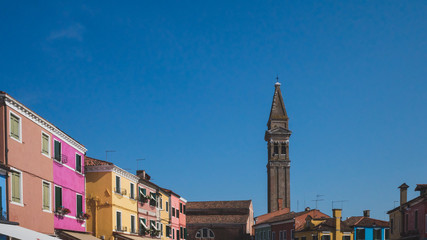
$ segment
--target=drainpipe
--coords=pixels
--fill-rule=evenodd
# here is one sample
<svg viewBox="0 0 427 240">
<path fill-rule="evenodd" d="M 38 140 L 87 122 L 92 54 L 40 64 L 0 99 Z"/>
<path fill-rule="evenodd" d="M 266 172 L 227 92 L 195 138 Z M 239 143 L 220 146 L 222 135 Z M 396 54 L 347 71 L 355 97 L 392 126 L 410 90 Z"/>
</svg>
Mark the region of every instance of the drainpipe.
<svg viewBox="0 0 427 240">
<path fill-rule="evenodd" d="M 5 101 L 5 97 L 3 97 L 2 102 L 4 110 L 4 127 L 5 145 L 5 150 L 4 148 L 5 154 L 5 165 L 8 166 L 8 144 L 7 123 L 7 113 Z M 8 200 L 9 196 L 9 183 L 8 185 L 9 180 L 9 176 L 8 171 L 5 178 L 6 192 L 6 209 L 7 219 L 9 222 L 9 204 Z"/>
</svg>

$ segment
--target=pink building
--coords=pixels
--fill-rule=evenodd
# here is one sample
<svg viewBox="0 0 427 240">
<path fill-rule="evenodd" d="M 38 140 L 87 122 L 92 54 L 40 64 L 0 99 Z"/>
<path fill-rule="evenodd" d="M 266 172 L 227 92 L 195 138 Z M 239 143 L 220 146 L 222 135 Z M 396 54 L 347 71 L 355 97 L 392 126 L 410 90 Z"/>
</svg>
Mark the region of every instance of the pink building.
<svg viewBox="0 0 427 240">
<path fill-rule="evenodd" d="M 186 218 L 186 205 L 187 201 L 179 195 L 170 190 L 166 189 L 163 189 L 171 195 L 170 200 L 171 226 L 171 238 L 175 240 L 183 239 L 187 239 Z"/>
<path fill-rule="evenodd" d="M 54 208 L 56 213 L 54 219 L 54 226 L 55 230 L 69 230 L 82 232 L 86 231 L 85 218 L 84 219 L 85 207 L 85 187 L 84 164 L 84 152 L 75 145 L 63 140 L 56 135 L 52 135 L 52 142 L 53 173 L 54 187 Z M 64 209 L 68 209 L 71 212 L 68 214 L 60 214 Z"/>
<path fill-rule="evenodd" d="M 187 200 L 182 197 L 180 197 L 179 200 L 179 213 L 180 211 L 179 220 L 179 227 L 180 235 L 178 239 L 187 239 L 186 219 L 186 208 Z"/>
<path fill-rule="evenodd" d="M 148 233 L 148 230 L 160 230 L 159 216 L 159 212 L 157 206 L 157 200 L 158 186 L 153 183 L 149 181 L 151 177 L 143 170 L 137 172 L 137 175 L 140 179 L 138 185 L 138 209 L 139 227 L 139 234 L 143 236 L 157 238 L 158 234 Z"/>
<path fill-rule="evenodd" d="M 81 156 L 79 162 L 83 170 L 85 147 L 52 124 L 4 92 L 0 92 L 0 162 L 12 170 L 6 179 L 7 213 L 9 221 L 18 222 L 20 226 L 39 232 L 51 235 L 55 234 L 55 228 L 78 231 L 85 231 L 85 222 L 76 219 L 77 199 L 81 198 L 76 196 L 81 195 L 82 203 L 82 209 L 84 209 L 84 175 L 76 170 L 76 155 Z M 71 213 L 66 213 L 63 208 L 59 216 L 55 213 L 59 204 L 69 209 Z"/>
</svg>

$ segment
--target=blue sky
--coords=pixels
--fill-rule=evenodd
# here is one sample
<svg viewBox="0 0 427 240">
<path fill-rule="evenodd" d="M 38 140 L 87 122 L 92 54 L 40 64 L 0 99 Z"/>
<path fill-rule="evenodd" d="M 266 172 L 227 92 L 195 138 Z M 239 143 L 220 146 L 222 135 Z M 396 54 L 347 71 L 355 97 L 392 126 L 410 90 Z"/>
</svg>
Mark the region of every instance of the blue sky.
<svg viewBox="0 0 427 240">
<path fill-rule="evenodd" d="M 425 1 L 165 1 L 96 2 L 62 1 L 17 3 L 3 1 L 0 5 L 0 78 L 1 88 L 86 146 L 89 156 L 105 159 L 105 150 L 115 150 L 108 159 L 125 169 L 134 172 L 137 166 L 136 159 L 146 158 L 138 165 L 148 171 L 159 185 L 173 189 L 189 200 L 220 200 L 253 199 L 256 216 L 265 213 L 267 208 L 266 170 L 267 156 L 264 138 L 277 73 L 279 77 L 293 135 L 290 142 L 292 210 L 302 210 L 305 205 L 314 208 L 317 194 L 324 195 L 318 207 L 327 214 L 331 213 L 331 201 L 348 200 L 342 204 L 336 203 L 334 207 L 343 207 L 343 216 L 360 215 L 364 209 L 371 209 L 371 216 L 383 219 L 399 197 L 397 186 L 404 182 L 410 185 L 409 198 L 415 197 L 414 184 L 426 183 L 427 153 L 427 110 L 426 106 L 427 6 Z"/>
</svg>

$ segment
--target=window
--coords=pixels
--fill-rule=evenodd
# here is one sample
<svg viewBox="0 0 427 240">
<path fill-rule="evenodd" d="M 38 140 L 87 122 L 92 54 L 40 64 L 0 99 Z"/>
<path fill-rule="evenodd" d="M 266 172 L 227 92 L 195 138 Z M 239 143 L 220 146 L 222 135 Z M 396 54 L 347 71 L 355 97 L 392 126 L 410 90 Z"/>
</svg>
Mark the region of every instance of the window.
<svg viewBox="0 0 427 240">
<path fill-rule="evenodd" d="M 54 159 L 59 162 L 61 162 L 62 149 L 61 148 L 61 142 L 60 142 L 56 140 L 54 140 Z"/>
<path fill-rule="evenodd" d="M 281 145 L 281 154 L 286 154 L 286 145 L 287 144 L 283 143 Z"/>
<path fill-rule="evenodd" d="M 394 219 L 392 219 L 394 218 L 390 219 L 390 226 L 391 234 L 393 234 L 394 224 Z"/>
<path fill-rule="evenodd" d="M 385 240 L 389 240 L 390 238 L 390 229 L 385 229 Z"/>
<path fill-rule="evenodd" d="M 318 238 L 318 236 L 316 235 L 312 235 L 312 239 L 315 240 L 319 239 Z"/>
<path fill-rule="evenodd" d="M 77 154 L 76 155 L 75 165 L 76 167 L 76 171 L 80 173 L 82 172 L 82 166 L 81 155 Z"/>
<path fill-rule="evenodd" d="M 42 194 L 43 200 L 42 198 L 43 206 L 42 205 L 43 210 L 51 211 L 49 210 L 51 210 L 50 206 L 51 202 L 50 195 L 50 183 L 48 182 L 42 181 L 43 195 Z"/>
<path fill-rule="evenodd" d="M 408 233 L 408 224 L 409 226 L 408 214 L 405 215 L 405 220 L 404 225 L 405 223 L 405 228 L 404 228 L 406 233 L 407 231 Z"/>
<path fill-rule="evenodd" d="M 175 239 L 175 229 L 172 229 L 173 236 L 172 239 Z"/>
<path fill-rule="evenodd" d="M 183 229 L 184 228 L 180 227 L 180 238 L 183 238 Z"/>
<path fill-rule="evenodd" d="M 271 232 L 272 231 L 268 230 L 268 235 L 267 236 L 268 240 L 270 240 Z"/>
<path fill-rule="evenodd" d="M 166 201 L 165 205 L 166 203 L 166 212 L 170 211 L 169 210 L 169 203 Z"/>
<path fill-rule="evenodd" d="M 294 240 L 294 230 L 291 230 L 291 240 Z"/>
<path fill-rule="evenodd" d="M 184 239 L 187 239 L 187 228 L 184 228 L 184 233 L 183 236 L 184 234 Z"/>
<path fill-rule="evenodd" d="M 373 239 L 376 240 L 382 240 L 382 236 L 381 229 L 373 229 Z"/>
<path fill-rule="evenodd" d="M 12 202 L 18 203 L 22 204 L 22 176 L 21 172 L 12 172 L 12 179 L 11 183 L 12 187 Z"/>
<path fill-rule="evenodd" d="M 58 186 L 55 186 L 55 211 L 57 211 L 62 208 L 62 188 Z"/>
<path fill-rule="evenodd" d="M 178 230 L 176 230 L 176 234 L 177 240 L 181 239 L 180 238 L 180 231 Z"/>
<path fill-rule="evenodd" d="M 171 232 L 170 229 L 171 231 L 170 226 L 166 226 L 166 237 L 170 237 Z"/>
<path fill-rule="evenodd" d="M 207 228 L 201 228 L 203 229 L 199 229 L 196 233 L 196 238 L 200 239 L 207 238 L 214 238 L 215 236 L 213 231 Z"/>
<path fill-rule="evenodd" d="M 139 187 L 139 201 L 142 201 L 143 197 L 147 196 L 146 195 L 146 189 Z"/>
<path fill-rule="evenodd" d="M 83 204 L 82 195 L 77 194 L 76 197 L 77 206 L 77 210 L 76 215 L 78 216 L 83 214 Z"/>
<path fill-rule="evenodd" d="M 76 215 L 78 216 L 83 214 L 83 200 L 82 195 L 78 194 L 76 195 L 77 209 Z"/>
<path fill-rule="evenodd" d="M 44 133 L 42 133 L 42 154 L 47 155 L 45 156 L 50 157 L 50 136 Z"/>
<path fill-rule="evenodd" d="M 285 231 L 287 230 L 283 231 L 282 235 L 282 239 L 285 240 L 287 239 L 287 231 Z M 304 240 L 303 238 L 302 240 Z"/>
<path fill-rule="evenodd" d="M 154 193 L 150 193 L 150 205 L 152 206 L 156 206 L 157 205 L 156 202 L 156 194 Z"/>
<path fill-rule="evenodd" d="M 331 239 L 330 235 L 322 235 L 321 240 L 331 240 Z"/>
<path fill-rule="evenodd" d="M 142 218 L 139 218 L 140 228 L 139 227 L 141 233 L 142 231 L 143 230 L 148 230 L 148 228 L 146 224 L 146 219 Z"/>
<path fill-rule="evenodd" d="M 342 238 L 342 240 L 351 240 L 351 237 L 348 235 L 343 235 Z"/>
<path fill-rule="evenodd" d="M 22 128 L 21 123 L 21 118 L 17 115 L 14 114 L 10 112 L 10 136 L 16 140 L 20 142 L 22 142 L 21 135 Z"/>
<path fill-rule="evenodd" d="M 279 153 L 279 148 L 278 143 L 274 143 L 274 155 L 280 154 Z"/>
<path fill-rule="evenodd" d="M 116 230 L 118 231 L 122 231 L 122 227 L 121 216 L 121 212 L 117 211 L 116 214 Z"/>
<path fill-rule="evenodd" d="M 179 218 L 180 217 L 180 213 L 178 209 L 176 209 L 176 217 Z"/>
<path fill-rule="evenodd" d="M 136 233 L 135 224 L 135 216 L 131 215 L 131 233 Z"/>
<path fill-rule="evenodd" d="M 417 230 L 418 230 L 418 211 L 415 211 L 414 216 L 414 229 Z"/>
<path fill-rule="evenodd" d="M 172 216 L 175 217 L 175 209 L 176 208 L 172 207 Z"/>
<path fill-rule="evenodd" d="M 356 229 L 356 240 L 365 240 L 365 229 Z"/>
<path fill-rule="evenodd" d="M 134 183 L 130 183 L 130 197 L 131 199 L 135 199 L 135 195 L 134 190 L 135 186 Z"/>
<path fill-rule="evenodd" d="M 183 213 L 186 214 L 186 205 L 183 205 Z"/>
<path fill-rule="evenodd" d="M 183 206 L 181 202 L 180 204 L 180 213 L 184 212 L 183 211 Z"/>
<path fill-rule="evenodd" d="M 120 194 L 121 193 L 120 189 L 121 183 L 120 185 L 120 180 L 121 180 L 119 176 L 116 176 L 116 183 L 115 192 Z"/>
</svg>

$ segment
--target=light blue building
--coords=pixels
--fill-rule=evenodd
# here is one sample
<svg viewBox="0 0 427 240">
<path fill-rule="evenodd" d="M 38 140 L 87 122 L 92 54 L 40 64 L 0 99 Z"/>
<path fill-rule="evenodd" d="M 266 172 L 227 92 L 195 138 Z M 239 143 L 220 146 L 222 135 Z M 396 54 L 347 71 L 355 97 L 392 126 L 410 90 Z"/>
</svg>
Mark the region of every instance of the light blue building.
<svg viewBox="0 0 427 240">
<path fill-rule="evenodd" d="M 389 240 L 390 236 L 389 227 L 389 222 L 376 219 L 370 218 L 370 214 L 369 210 L 364 210 L 364 216 L 351 217 L 344 221 L 348 226 L 354 229 L 354 240 Z"/>
</svg>

